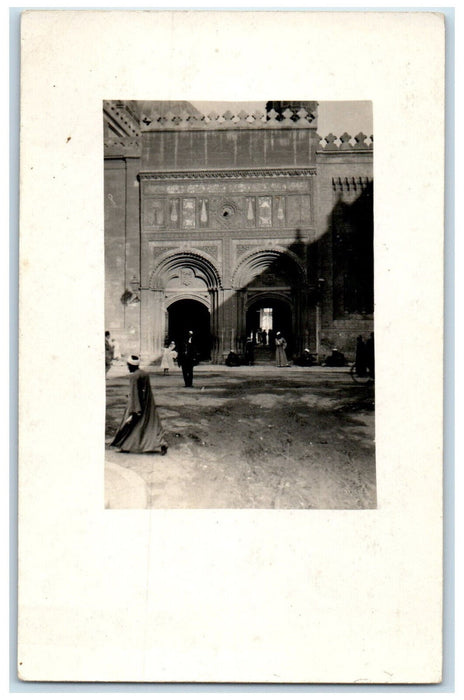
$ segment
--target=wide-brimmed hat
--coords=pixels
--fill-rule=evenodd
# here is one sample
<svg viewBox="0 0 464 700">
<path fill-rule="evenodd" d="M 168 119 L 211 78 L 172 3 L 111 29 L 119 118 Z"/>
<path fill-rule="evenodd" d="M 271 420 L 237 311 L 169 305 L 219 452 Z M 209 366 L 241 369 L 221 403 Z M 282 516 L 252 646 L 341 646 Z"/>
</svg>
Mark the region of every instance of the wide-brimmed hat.
<svg viewBox="0 0 464 700">
<path fill-rule="evenodd" d="M 130 355 L 127 359 L 127 364 L 128 364 L 132 366 L 139 366 L 140 362 L 140 357 L 137 355 Z"/>
</svg>

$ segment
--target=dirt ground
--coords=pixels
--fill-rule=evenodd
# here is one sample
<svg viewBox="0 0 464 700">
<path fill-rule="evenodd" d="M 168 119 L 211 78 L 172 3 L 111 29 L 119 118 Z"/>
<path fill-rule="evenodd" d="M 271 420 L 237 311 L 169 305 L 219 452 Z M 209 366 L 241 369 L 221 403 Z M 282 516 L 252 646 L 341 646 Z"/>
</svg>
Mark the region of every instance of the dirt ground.
<svg viewBox="0 0 464 700">
<path fill-rule="evenodd" d="M 258 366 L 233 368 L 201 365 L 195 369 L 194 388 L 184 388 L 180 370 L 165 377 L 157 367 L 150 368 L 151 383 L 169 445 L 168 454 L 126 454 L 107 447 L 107 461 L 118 473 L 118 478 L 106 470 L 106 507 L 187 508 L 345 509 L 376 508 L 374 423 L 374 390 L 372 385 L 363 386 L 353 383 L 347 369 Z M 106 441 L 108 446 L 120 422 L 126 401 L 128 383 L 127 370 L 121 365 L 111 369 L 107 376 L 107 414 Z M 145 488 L 145 501 L 136 503 L 128 497 L 134 479 Z"/>
</svg>

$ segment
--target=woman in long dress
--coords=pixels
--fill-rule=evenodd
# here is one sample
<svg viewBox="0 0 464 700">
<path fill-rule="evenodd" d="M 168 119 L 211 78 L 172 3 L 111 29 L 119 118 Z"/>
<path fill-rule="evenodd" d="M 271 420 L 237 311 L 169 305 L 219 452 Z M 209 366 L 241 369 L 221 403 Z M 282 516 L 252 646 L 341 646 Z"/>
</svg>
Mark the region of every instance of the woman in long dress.
<svg viewBox="0 0 464 700">
<path fill-rule="evenodd" d="M 124 452 L 132 452 L 139 453 L 160 451 L 164 456 L 168 448 L 164 432 L 155 403 L 148 373 L 139 368 L 140 358 L 136 355 L 131 355 L 127 361 L 128 368 L 130 373 L 130 382 L 128 400 L 124 415 L 119 428 L 110 446 L 119 447 Z"/>
<path fill-rule="evenodd" d="M 288 366 L 288 362 L 285 350 L 286 350 L 287 345 L 286 341 L 283 337 L 280 332 L 277 332 L 275 337 L 276 353 L 276 365 L 279 367 Z"/>
<path fill-rule="evenodd" d="M 168 374 L 170 370 L 174 370 L 174 361 L 177 357 L 177 353 L 175 349 L 175 343 L 171 342 L 168 347 L 164 348 L 163 354 L 160 367 L 164 370 L 164 374 Z"/>
<path fill-rule="evenodd" d="M 105 331 L 105 373 L 107 373 L 111 367 L 114 357 L 114 345 L 111 338 L 109 331 Z"/>
</svg>

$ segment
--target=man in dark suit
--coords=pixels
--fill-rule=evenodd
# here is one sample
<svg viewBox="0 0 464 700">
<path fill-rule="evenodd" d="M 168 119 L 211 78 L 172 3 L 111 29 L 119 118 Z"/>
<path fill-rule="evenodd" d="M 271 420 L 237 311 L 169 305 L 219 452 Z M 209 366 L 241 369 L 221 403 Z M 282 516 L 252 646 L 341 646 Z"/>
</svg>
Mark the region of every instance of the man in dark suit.
<svg viewBox="0 0 464 700">
<path fill-rule="evenodd" d="M 181 345 L 178 358 L 178 362 L 182 369 L 184 381 L 186 387 L 193 387 L 193 369 L 196 358 L 196 353 L 193 335 L 193 331 L 190 330 Z"/>
</svg>

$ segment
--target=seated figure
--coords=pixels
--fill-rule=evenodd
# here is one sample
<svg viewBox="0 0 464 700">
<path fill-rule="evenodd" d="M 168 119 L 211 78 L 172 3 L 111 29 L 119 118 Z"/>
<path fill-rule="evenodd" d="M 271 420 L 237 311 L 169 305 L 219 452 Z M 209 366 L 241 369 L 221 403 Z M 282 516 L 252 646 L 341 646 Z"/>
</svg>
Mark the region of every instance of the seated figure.
<svg viewBox="0 0 464 700">
<path fill-rule="evenodd" d="M 332 354 L 326 358 L 325 362 L 326 366 L 337 367 L 341 367 L 347 365 L 346 359 L 343 353 L 336 348 L 332 348 Z"/>
<path fill-rule="evenodd" d="M 313 357 L 308 348 L 305 348 L 303 352 L 300 356 L 295 359 L 294 363 L 299 366 L 304 366 L 308 367 L 313 365 L 314 361 Z"/>
<path fill-rule="evenodd" d="M 239 357 L 235 352 L 231 350 L 228 355 L 225 361 L 225 364 L 230 367 L 235 367 L 240 366 L 240 361 Z"/>
</svg>

